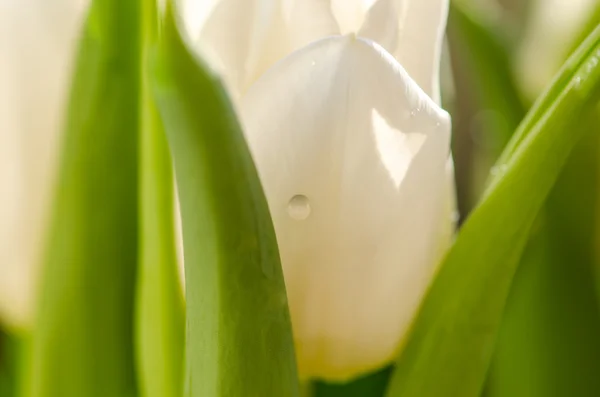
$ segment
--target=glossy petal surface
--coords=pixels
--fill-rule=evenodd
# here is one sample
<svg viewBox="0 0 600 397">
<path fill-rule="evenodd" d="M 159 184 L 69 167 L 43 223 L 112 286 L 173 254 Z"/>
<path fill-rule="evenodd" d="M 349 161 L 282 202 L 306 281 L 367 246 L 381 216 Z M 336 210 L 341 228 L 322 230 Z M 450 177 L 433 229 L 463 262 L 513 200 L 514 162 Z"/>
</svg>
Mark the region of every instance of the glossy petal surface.
<svg viewBox="0 0 600 397">
<path fill-rule="evenodd" d="M 449 0 L 379 0 L 369 11 L 361 28 L 359 35 L 370 39 L 380 44 L 396 57 L 408 73 L 427 94 L 438 103 L 440 102 L 439 73 L 441 51 L 446 24 L 449 4 Z M 398 17 L 392 19 L 390 15 Z"/>
<path fill-rule="evenodd" d="M 324 39 L 295 53 L 274 67 L 255 84 L 242 101 L 242 117 L 250 147 L 264 186 L 277 233 L 290 301 L 300 370 L 303 376 L 346 379 L 392 360 L 435 268 L 442 223 L 450 221 L 443 215 L 447 210 L 446 165 L 449 149 L 450 118 L 415 83 L 391 56 L 375 43 L 351 36 Z"/>
<path fill-rule="evenodd" d="M 276 62 L 290 53 L 317 39 L 338 33 L 339 29 L 331 11 L 329 0 L 222 0 L 217 3 L 201 29 L 199 44 L 200 48 L 223 76 L 234 99 L 239 98 L 257 78 Z"/>
</svg>

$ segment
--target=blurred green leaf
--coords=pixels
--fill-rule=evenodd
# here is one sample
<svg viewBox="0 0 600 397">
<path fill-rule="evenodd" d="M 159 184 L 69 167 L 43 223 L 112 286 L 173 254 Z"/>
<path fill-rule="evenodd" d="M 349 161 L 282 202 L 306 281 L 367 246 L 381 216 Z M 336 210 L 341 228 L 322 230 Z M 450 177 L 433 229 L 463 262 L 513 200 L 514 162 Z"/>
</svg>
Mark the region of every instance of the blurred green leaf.
<svg viewBox="0 0 600 397">
<path fill-rule="evenodd" d="M 139 80 L 139 5 L 137 1 L 97 0 L 92 3 L 79 48 L 62 150 L 61 165 L 45 260 L 40 303 L 33 344 L 31 396 L 36 397 L 117 397 L 134 395 L 136 390 L 133 343 L 133 310 L 137 256 L 137 192 Z"/>
<path fill-rule="evenodd" d="M 141 395 L 148 397 L 181 397 L 183 390 L 183 378 L 185 327 L 183 293 L 180 285 L 175 244 L 172 164 L 166 139 L 159 116 L 150 92 L 148 64 L 150 51 L 158 39 L 158 17 L 156 0 L 143 0 L 141 4 L 142 26 L 141 100 L 140 153 L 140 194 L 139 198 L 140 214 L 140 258 L 136 309 L 137 315 L 137 354 Z"/>
<path fill-rule="evenodd" d="M 450 44 L 453 48 L 453 61 L 455 65 L 454 69 L 466 74 L 464 81 L 465 87 L 473 96 L 472 100 L 480 110 L 492 110 L 499 118 L 496 123 L 489 123 L 485 132 L 493 142 L 496 157 L 509 140 L 525 113 L 525 109 L 517 90 L 511 64 L 509 49 L 505 39 L 494 29 L 463 8 L 452 3 L 450 9 L 448 29 Z M 457 95 L 462 94 L 459 89 Z"/>
<path fill-rule="evenodd" d="M 0 397 L 12 397 L 16 396 L 16 377 L 15 364 L 16 358 L 14 352 L 14 344 L 11 337 L 0 328 Z"/>
<path fill-rule="evenodd" d="M 230 396 L 260 397 L 271 396 L 293 397 L 299 395 L 291 328 L 284 283 L 275 236 L 267 204 L 241 129 L 221 83 L 191 52 L 176 25 L 172 2 L 168 2 L 156 64 L 154 86 L 158 104 L 174 159 L 182 214 L 185 253 L 188 375 L 186 381 L 186 395 L 195 397 Z"/>
<path fill-rule="evenodd" d="M 512 281 L 533 224 L 572 150 L 584 133 L 581 129 L 572 128 L 596 103 L 600 86 L 600 27 L 586 41 L 567 63 L 551 88 L 534 107 L 515 134 L 483 199 L 462 228 L 441 267 L 418 313 L 393 376 L 388 397 L 475 397 L 480 395 L 491 358 L 500 322 Z"/>
<path fill-rule="evenodd" d="M 451 52 L 452 67 L 456 88 L 455 99 L 458 106 L 452 114 L 453 120 L 453 151 L 455 163 L 460 213 L 465 215 L 472 209 L 484 188 L 490 170 L 525 114 L 525 108 L 520 98 L 511 67 L 510 46 L 498 27 L 483 19 L 483 16 L 453 1 L 450 8 L 448 27 L 448 36 Z"/>
<path fill-rule="evenodd" d="M 597 375 L 600 371 L 600 311 L 595 297 L 594 272 L 599 263 L 597 248 L 600 197 L 599 193 L 600 171 L 600 135 L 596 134 L 599 120 L 597 111 L 590 120 L 584 120 L 573 127 L 587 130 L 585 138 L 576 147 L 538 220 L 539 226 L 531 238 L 521 262 L 507 305 L 489 375 L 485 394 L 490 397 L 525 397 L 595 396 L 600 394 L 600 379 Z M 581 35 L 575 39 L 578 46 L 599 22 L 600 5 L 589 15 L 589 23 L 584 25 Z"/>
<path fill-rule="evenodd" d="M 597 3 L 590 13 L 589 12 L 588 18 L 585 24 L 580 31 L 579 35 L 574 38 L 572 45 L 569 49 L 569 53 L 564 54 L 565 58 L 572 52 L 576 50 L 581 42 L 583 42 L 589 34 L 589 33 L 593 31 L 600 22 L 600 3 Z"/>
<path fill-rule="evenodd" d="M 310 397 L 380 397 L 384 396 L 392 371 L 392 367 L 388 367 L 376 372 L 365 376 L 345 384 L 336 384 L 321 382 L 315 384 L 313 393 Z"/>
<path fill-rule="evenodd" d="M 564 96 L 564 88 L 570 84 L 577 88 L 586 88 L 581 84 L 585 78 L 585 84 L 594 87 L 590 83 L 590 79 L 586 76 L 595 70 L 598 56 L 595 52 L 595 40 L 598 29 L 596 28 L 581 44 L 567 60 L 561 70 L 547 90 L 541 95 L 528 112 L 519 126 L 518 130 L 513 138 L 509 141 L 497 163 L 500 166 L 509 162 L 511 158 L 520 148 L 524 140 L 528 139 L 530 132 L 535 130 L 538 123 L 544 122 L 543 118 L 547 116 L 547 110 L 552 110 L 557 104 L 562 96 Z M 573 125 L 579 126 L 577 118 Z"/>
<path fill-rule="evenodd" d="M 31 356 L 30 349 L 31 345 L 29 335 L 12 333 L 4 333 L 0 328 L 0 397 L 19 397 L 28 395 L 29 385 L 32 381 L 28 377 L 30 364 L 29 360 Z"/>
<path fill-rule="evenodd" d="M 566 396 L 591 397 L 600 395 L 600 313 L 595 296 L 593 270 L 596 262 L 596 250 L 599 195 L 598 187 L 600 168 L 600 137 L 597 130 L 598 118 L 595 113 L 592 122 L 578 123 L 574 127 L 586 130 L 587 134 L 573 152 L 537 221 L 538 225 L 528 245 L 515 278 L 500 331 L 486 390 L 487 397 L 561 397 Z"/>
</svg>

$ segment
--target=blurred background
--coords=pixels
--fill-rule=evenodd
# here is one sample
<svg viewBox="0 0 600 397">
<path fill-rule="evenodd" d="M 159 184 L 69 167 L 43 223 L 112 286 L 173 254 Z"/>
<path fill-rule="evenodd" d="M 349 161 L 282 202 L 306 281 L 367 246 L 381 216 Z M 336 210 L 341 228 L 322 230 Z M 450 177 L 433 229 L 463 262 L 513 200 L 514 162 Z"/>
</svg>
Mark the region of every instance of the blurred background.
<svg viewBox="0 0 600 397">
<path fill-rule="evenodd" d="M 572 127 L 590 131 L 576 149 L 538 219 L 514 282 L 484 392 L 485 397 L 600 397 L 600 169 L 600 126 L 597 117 Z M 572 51 L 600 21 L 600 0 L 454 0 L 451 5 L 442 71 L 442 90 L 444 107 L 451 113 L 453 120 L 453 146 L 460 222 L 464 221 L 484 191 L 488 176 L 496 171 L 494 163 L 524 116 Z M 16 396 L 21 353 L 26 343 L 21 336 L 2 327 L 0 322 L 0 397 Z M 317 397 L 382 397 L 390 372 L 390 367 L 348 384 L 337 385 L 318 382 L 311 387 Z M 431 373 L 431 381 L 435 382 L 436 374 Z"/>
</svg>

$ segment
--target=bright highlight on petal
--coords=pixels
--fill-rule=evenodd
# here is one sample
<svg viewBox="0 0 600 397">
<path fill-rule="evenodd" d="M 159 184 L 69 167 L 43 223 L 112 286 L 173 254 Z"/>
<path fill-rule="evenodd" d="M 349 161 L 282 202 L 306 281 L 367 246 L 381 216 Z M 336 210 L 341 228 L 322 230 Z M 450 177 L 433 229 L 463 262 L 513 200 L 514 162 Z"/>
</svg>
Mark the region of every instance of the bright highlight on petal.
<svg viewBox="0 0 600 397">
<path fill-rule="evenodd" d="M 382 163 L 388 171 L 395 184 L 399 187 L 404 179 L 413 159 L 418 153 L 427 138 L 425 134 L 419 133 L 404 133 L 392 127 L 379 113 L 376 109 L 373 109 L 373 130 L 375 137 L 377 148 L 380 153 Z"/>
<path fill-rule="evenodd" d="M 339 36 L 322 40 L 295 53 L 273 67 L 252 87 L 240 104 L 248 141 L 266 192 L 275 226 L 286 278 L 300 370 L 303 376 L 345 379 L 385 364 L 393 359 L 435 268 L 442 224 L 449 223 L 449 217 L 443 217 L 450 199 L 446 188 L 450 125 L 449 117 L 414 82 L 392 56 L 371 41 Z"/>
<path fill-rule="evenodd" d="M 331 7 L 340 27 L 341 33 L 346 34 L 358 31 L 363 23 L 366 13 L 377 0 L 331 0 Z"/>
</svg>

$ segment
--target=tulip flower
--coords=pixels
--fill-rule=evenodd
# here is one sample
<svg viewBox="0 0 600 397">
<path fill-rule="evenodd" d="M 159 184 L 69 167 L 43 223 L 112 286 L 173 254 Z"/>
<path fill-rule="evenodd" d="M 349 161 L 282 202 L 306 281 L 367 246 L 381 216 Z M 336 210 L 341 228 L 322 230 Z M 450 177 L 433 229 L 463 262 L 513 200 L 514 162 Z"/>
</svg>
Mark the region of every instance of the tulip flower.
<svg viewBox="0 0 600 397">
<path fill-rule="evenodd" d="M 184 0 L 182 10 L 189 34 L 197 41 L 199 50 L 223 77 L 240 117 L 269 202 L 284 269 L 301 376 L 345 380 L 393 361 L 452 234 L 453 178 L 449 156 L 450 118 L 439 105 L 439 61 L 448 5 L 447 0 L 302 0 Z M 8 64 L 0 64 L 0 85 L 19 88 L 2 90 L 1 135 L 3 153 L 10 166 L 2 168 L 3 200 L 0 294 L 0 312 L 4 318 L 21 325 L 30 323 L 30 305 L 54 170 L 54 154 L 70 73 L 70 63 L 84 3 L 64 0 L 59 19 L 47 17 L 47 1 L 25 0 L 8 4 L 10 12 L 2 12 L 2 29 L 12 29 L 0 39 L 1 53 L 15 54 Z M 19 30 L 27 45 L 13 38 Z M 24 280 L 19 283 L 3 274 Z M 26 155 L 18 151 L 27 145 Z"/>
<path fill-rule="evenodd" d="M 445 0 L 380 1 L 278 0 L 224 0 L 203 3 L 194 20 L 188 20 L 188 30 L 198 32 L 199 49 L 223 77 L 237 108 L 264 188 L 276 231 L 288 293 L 300 376 L 345 380 L 393 361 L 451 235 L 452 173 L 449 164 L 450 118 L 439 106 L 439 62 L 448 4 Z"/>
<path fill-rule="evenodd" d="M 78 0 L 10 0 L 0 2 L 0 134 L 0 156 L 2 163 L 0 170 L 1 199 L 0 212 L 0 320 L 12 327 L 22 328 L 30 325 L 36 280 L 40 260 L 42 241 L 56 168 L 56 154 L 67 94 L 71 77 L 71 64 L 83 13 L 83 3 Z"/>
</svg>

